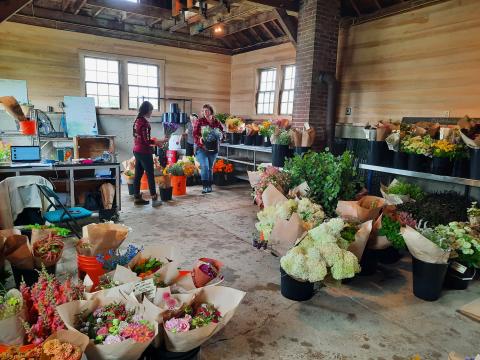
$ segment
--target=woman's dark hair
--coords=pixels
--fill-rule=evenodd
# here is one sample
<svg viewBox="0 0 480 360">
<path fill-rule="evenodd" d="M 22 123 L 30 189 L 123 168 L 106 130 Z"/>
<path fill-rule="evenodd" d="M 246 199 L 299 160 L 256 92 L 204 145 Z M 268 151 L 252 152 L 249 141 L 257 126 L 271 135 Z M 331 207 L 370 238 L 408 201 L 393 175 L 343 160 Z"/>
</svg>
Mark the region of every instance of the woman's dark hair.
<svg viewBox="0 0 480 360">
<path fill-rule="evenodd" d="M 214 111 L 212 106 L 208 104 L 204 104 L 202 107 L 202 109 L 204 108 L 208 108 L 210 111 L 212 115 L 214 115 Z"/>
<path fill-rule="evenodd" d="M 153 111 L 153 105 L 148 101 L 144 101 L 140 106 L 138 112 L 137 118 L 139 117 L 143 117 L 150 112 Z"/>
</svg>

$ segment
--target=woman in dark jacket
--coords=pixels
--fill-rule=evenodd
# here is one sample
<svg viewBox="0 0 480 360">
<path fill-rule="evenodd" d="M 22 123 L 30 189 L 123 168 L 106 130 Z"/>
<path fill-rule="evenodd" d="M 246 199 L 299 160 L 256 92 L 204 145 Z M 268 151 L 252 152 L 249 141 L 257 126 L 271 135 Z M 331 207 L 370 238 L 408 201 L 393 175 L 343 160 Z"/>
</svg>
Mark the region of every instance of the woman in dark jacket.
<svg viewBox="0 0 480 360">
<path fill-rule="evenodd" d="M 149 201 L 143 199 L 140 190 L 140 183 L 144 172 L 144 170 L 147 176 L 149 188 L 152 200 L 152 206 L 155 207 L 161 205 L 161 200 L 158 199 L 158 195 L 156 191 L 156 187 L 154 174 L 153 151 L 153 146 L 161 146 L 167 139 L 158 141 L 151 138 L 151 126 L 147 119 L 151 117 L 153 110 L 153 106 L 149 101 L 144 101 L 140 106 L 138 115 L 133 125 L 133 129 L 134 143 L 133 152 L 135 159 L 134 196 L 134 201 L 135 205 L 145 205 L 149 204 Z"/>
<path fill-rule="evenodd" d="M 201 177 L 203 188 L 202 192 L 203 194 L 212 192 L 213 174 L 213 168 L 218 152 L 218 146 L 214 149 L 207 149 L 202 138 L 202 127 L 207 126 L 213 129 L 217 128 L 223 133 L 223 126 L 214 116 L 213 108 L 206 103 L 203 107 L 203 116 L 196 121 L 193 132 L 193 135 L 196 148 L 195 157 L 200 162 Z"/>
</svg>

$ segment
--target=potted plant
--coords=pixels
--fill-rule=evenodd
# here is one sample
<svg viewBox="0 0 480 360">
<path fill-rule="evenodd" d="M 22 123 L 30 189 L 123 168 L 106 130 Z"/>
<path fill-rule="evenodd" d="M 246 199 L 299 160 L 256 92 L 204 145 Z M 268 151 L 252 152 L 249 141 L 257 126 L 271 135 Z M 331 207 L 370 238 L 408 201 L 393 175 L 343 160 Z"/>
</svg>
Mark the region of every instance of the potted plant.
<svg viewBox="0 0 480 360">
<path fill-rule="evenodd" d="M 201 129 L 201 134 L 203 142 L 207 151 L 216 152 L 218 151 L 218 145 L 221 139 L 222 135 L 222 133 L 220 129 L 216 128 L 212 128 L 209 126 L 203 126 Z"/>
<path fill-rule="evenodd" d="M 428 301 L 435 301 L 440 297 L 445 277 L 448 267 L 448 260 L 450 256 L 451 247 L 450 242 L 441 232 L 433 228 L 423 227 L 419 224 L 416 230 L 408 226 L 402 228 L 402 235 L 409 250 L 412 255 L 413 292 L 416 297 Z"/>
<path fill-rule="evenodd" d="M 289 151 L 289 147 L 291 142 L 291 137 L 289 131 L 281 128 L 276 128 L 275 133 L 272 137 L 272 165 L 278 167 L 283 167 L 286 159 L 290 155 Z"/>
<path fill-rule="evenodd" d="M 233 173 L 234 169 L 233 164 L 226 162 L 222 159 L 220 159 L 215 162 L 213 169 L 213 176 L 214 184 L 218 186 L 225 186 L 230 184 L 231 180 L 231 174 Z"/>
<path fill-rule="evenodd" d="M 259 127 L 257 124 L 253 123 L 251 124 L 247 124 L 245 128 L 246 134 L 245 132 L 244 143 L 245 145 L 249 145 L 251 146 L 256 145 L 256 139 L 258 135 L 259 131 Z"/>
<path fill-rule="evenodd" d="M 274 128 L 273 127 L 271 122 L 269 121 L 263 121 L 259 128 L 259 134 L 264 147 L 270 147 L 271 143 L 270 138 L 273 133 Z"/>
<path fill-rule="evenodd" d="M 171 201 L 172 199 L 172 194 L 173 190 L 171 184 L 171 179 L 169 174 L 163 176 L 161 181 L 159 183 L 159 189 L 160 197 L 162 201 Z"/>
<path fill-rule="evenodd" d="M 181 161 L 166 167 L 166 173 L 170 175 L 171 184 L 173 189 L 172 194 L 176 196 L 181 196 L 186 194 L 186 176 L 184 170 L 184 165 Z"/>
<path fill-rule="evenodd" d="M 354 277 L 360 270 L 358 259 L 353 253 L 347 250 L 349 243 L 342 238 L 341 233 L 345 226 L 343 220 L 339 218 L 334 218 L 312 229 L 291 249 L 281 259 L 281 292 L 284 297 L 297 301 L 304 301 L 310 299 L 313 295 L 313 286 L 315 282 L 323 282 L 327 277 L 337 281 Z"/>
<path fill-rule="evenodd" d="M 434 230 L 449 241 L 451 249 L 449 265 L 445 279 L 445 287 L 452 289 L 462 290 L 467 288 L 470 282 L 474 277 L 476 272 L 476 268 L 480 267 L 480 232 L 473 230 L 469 223 L 455 222 L 451 222 L 447 225 L 439 225 Z"/>
<path fill-rule="evenodd" d="M 430 170 L 431 157 L 432 151 L 432 139 L 429 135 L 421 136 L 417 136 L 407 135 L 402 139 L 401 144 L 401 150 L 408 154 L 408 170 L 420 172 L 425 172 Z"/>
<path fill-rule="evenodd" d="M 123 176 L 125 180 L 128 187 L 128 189 L 129 195 L 134 195 L 134 176 L 135 176 L 134 172 L 130 170 L 127 170 L 123 172 Z"/>
</svg>

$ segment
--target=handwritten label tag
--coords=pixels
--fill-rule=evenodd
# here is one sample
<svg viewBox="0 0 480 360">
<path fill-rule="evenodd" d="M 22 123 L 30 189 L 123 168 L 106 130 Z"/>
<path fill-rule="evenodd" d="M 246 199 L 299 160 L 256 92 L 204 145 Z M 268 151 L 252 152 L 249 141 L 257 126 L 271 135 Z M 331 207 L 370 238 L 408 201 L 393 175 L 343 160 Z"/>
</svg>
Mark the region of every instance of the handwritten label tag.
<svg viewBox="0 0 480 360">
<path fill-rule="evenodd" d="M 153 279 L 148 279 L 135 284 L 134 291 L 135 296 L 139 296 L 143 294 L 151 301 L 153 301 L 155 295 L 156 289 Z"/>
<path fill-rule="evenodd" d="M 305 122 L 304 124 L 304 128 L 307 130 L 311 129 L 310 128 L 310 126 L 308 122 Z"/>
<path fill-rule="evenodd" d="M 462 274 L 464 274 L 468 268 L 463 265 L 457 262 L 452 262 L 451 267 L 456 271 Z"/>
</svg>

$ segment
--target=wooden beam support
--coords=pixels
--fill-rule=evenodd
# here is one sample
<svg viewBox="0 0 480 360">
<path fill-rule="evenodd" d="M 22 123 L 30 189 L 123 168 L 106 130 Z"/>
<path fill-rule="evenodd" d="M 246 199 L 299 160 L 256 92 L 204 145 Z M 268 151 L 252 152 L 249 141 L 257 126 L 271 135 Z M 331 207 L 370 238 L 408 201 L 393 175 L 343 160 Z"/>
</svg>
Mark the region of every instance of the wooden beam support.
<svg viewBox="0 0 480 360">
<path fill-rule="evenodd" d="M 279 36 L 275 36 L 277 37 L 281 36 L 286 35 L 281 27 L 278 25 L 277 24 L 275 20 L 269 22 L 269 24 L 274 30 L 276 32 L 280 35 Z"/>
<path fill-rule="evenodd" d="M 275 39 L 276 37 L 272 32 L 266 25 L 267 24 L 263 23 L 260 25 L 262 28 L 268 35 L 271 39 Z"/>
<path fill-rule="evenodd" d="M 263 5 L 270 6 L 274 8 L 281 8 L 288 11 L 297 12 L 299 11 L 299 5 L 300 1 L 296 0 L 248 0 L 252 3 L 255 3 Z"/>
<path fill-rule="evenodd" d="M 76 16 L 87 2 L 87 0 L 80 0 L 79 4 L 78 5 L 74 10 L 73 12 Z"/>
<path fill-rule="evenodd" d="M 243 32 L 237 32 L 233 35 L 235 36 L 244 44 L 246 44 L 248 46 L 252 44 L 252 39 L 244 34 Z"/>
<path fill-rule="evenodd" d="M 171 18 L 171 10 L 162 8 L 155 6 L 147 5 L 139 3 L 135 3 L 126 1 L 114 0 L 87 0 L 87 4 L 108 9 L 123 11 L 134 14 L 141 15 L 148 17 L 155 18 Z"/>
<path fill-rule="evenodd" d="M 118 21 L 79 15 L 37 7 L 34 14 L 32 9 L 24 9 L 11 18 L 11 21 L 21 23 L 52 28 L 62 30 L 86 33 L 95 35 L 129 40 L 168 46 L 225 54 L 231 54 L 230 50 L 224 47 L 222 43 L 217 39 L 212 39 L 201 37 L 193 39 L 187 34 L 172 34 L 167 31 L 162 30 L 139 25 L 118 22 Z"/>
<path fill-rule="evenodd" d="M 104 7 L 100 7 L 97 11 L 94 12 L 92 16 L 95 17 L 96 17 L 105 9 Z"/>
<path fill-rule="evenodd" d="M 75 0 L 62 0 L 62 9 L 63 13 L 65 11 L 71 6 L 74 1 Z"/>
<path fill-rule="evenodd" d="M 290 41 L 286 35 L 282 37 L 268 40 L 261 43 L 257 43 L 246 46 L 239 48 L 234 49 L 232 53 L 233 55 L 255 50 L 267 47 L 281 44 L 286 43 Z"/>
<path fill-rule="evenodd" d="M 247 29 L 248 33 L 254 38 L 256 42 L 263 42 L 263 39 L 261 37 L 253 27 L 251 27 Z"/>
<path fill-rule="evenodd" d="M 250 17 L 245 21 L 234 24 L 228 26 L 225 32 L 225 36 L 238 32 L 243 31 L 255 26 L 264 24 L 271 21 L 275 19 L 276 17 L 275 13 L 273 11 L 269 12 L 266 12 Z"/>
<path fill-rule="evenodd" d="M 2 0 L 4 1 L 0 1 L 0 23 L 7 20 L 17 12 L 24 8 L 27 4 L 31 2 L 31 0 Z"/>
<path fill-rule="evenodd" d="M 285 9 L 276 8 L 274 11 L 276 18 L 280 25 L 283 31 L 288 37 L 294 46 L 296 47 L 297 41 L 297 25 L 294 21 L 291 16 L 288 15 Z"/>
</svg>

